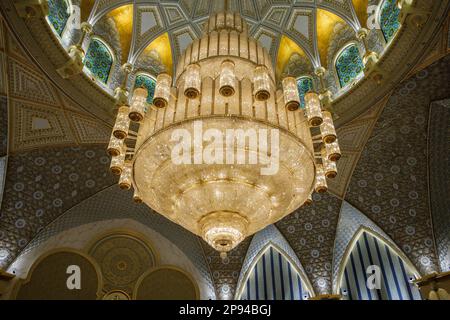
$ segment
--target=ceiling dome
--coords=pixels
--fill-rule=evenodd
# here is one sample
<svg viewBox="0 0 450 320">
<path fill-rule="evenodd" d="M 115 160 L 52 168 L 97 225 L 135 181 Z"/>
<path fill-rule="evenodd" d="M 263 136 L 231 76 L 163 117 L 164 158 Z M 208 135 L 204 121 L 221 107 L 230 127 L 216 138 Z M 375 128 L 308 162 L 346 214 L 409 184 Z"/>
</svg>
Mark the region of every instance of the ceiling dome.
<svg viewBox="0 0 450 320">
<path fill-rule="evenodd" d="M 137 4 L 125 1 L 100 2 L 94 5 L 94 1 L 82 1 L 80 7 L 81 14 L 75 18 L 82 22 L 88 22 L 93 28 L 93 35 L 107 42 L 118 64 L 132 63 L 136 68 L 148 70 L 153 76 L 162 71 L 172 74 L 180 56 L 193 41 L 199 38 L 208 26 L 209 17 L 226 10 L 230 12 L 239 12 L 243 18 L 243 25 L 250 33 L 270 54 L 275 65 L 278 80 L 287 75 L 298 77 L 308 75 L 316 78 L 315 70 L 322 67 L 327 71 L 325 75 L 327 84 L 334 96 L 339 96 L 345 89 L 335 69 L 335 59 L 345 46 L 354 41 L 361 59 L 371 50 L 380 55 L 394 37 L 401 25 L 398 19 L 399 11 L 394 0 L 383 0 L 377 11 L 368 7 L 368 0 L 344 1 L 318 1 L 314 3 L 307 1 L 278 1 L 275 5 L 268 1 L 243 1 L 239 4 L 235 1 L 202 1 L 198 2 L 185 0 L 170 3 L 155 4 L 151 2 L 141 1 Z M 67 7 L 78 8 L 77 4 L 68 0 L 52 1 L 53 6 L 50 10 L 49 22 L 63 43 L 68 46 L 79 41 L 79 32 L 70 32 L 70 27 L 63 28 L 65 21 L 70 21 L 70 15 L 58 14 L 59 19 L 52 18 L 52 14 L 64 13 Z M 350 83 L 363 71 L 360 67 L 358 74 L 340 75 L 347 78 L 346 84 Z M 357 37 L 362 34 L 368 39 L 366 47 Z"/>
</svg>

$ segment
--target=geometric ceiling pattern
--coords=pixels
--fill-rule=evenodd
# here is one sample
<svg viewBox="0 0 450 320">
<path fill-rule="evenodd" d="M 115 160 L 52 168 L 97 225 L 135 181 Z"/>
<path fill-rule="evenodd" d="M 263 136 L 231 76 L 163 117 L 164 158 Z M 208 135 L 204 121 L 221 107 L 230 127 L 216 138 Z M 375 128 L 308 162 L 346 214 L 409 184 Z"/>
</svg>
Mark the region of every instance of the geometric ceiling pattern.
<svg viewBox="0 0 450 320">
<path fill-rule="evenodd" d="M 450 57 L 447 56 L 417 74 L 400 85 L 389 99 L 372 133 L 353 174 L 346 198 L 351 204 L 363 212 L 383 229 L 399 246 L 424 275 L 437 268 L 438 261 L 433 238 L 428 182 L 428 123 L 431 100 L 448 97 L 449 93 L 445 84 L 450 82 Z"/>
<path fill-rule="evenodd" d="M 449 217 L 450 207 L 450 155 L 448 151 L 450 150 L 450 132 L 449 128 L 450 118 L 450 99 L 446 99 L 433 102 L 430 107 L 429 128 L 429 139 L 428 143 L 429 155 L 429 173 L 430 177 L 429 181 L 431 209 L 434 233 L 436 240 L 436 248 L 440 263 L 440 267 L 443 272 L 450 271 L 450 221 Z"/>
<path fill-rule="evenodd" d="M 359 29 L 361 25 L 354 10 L 365 4 L 364 0 L 353 1 L 343 0 L 296 1 L 288 0 L 273 1 L 265 0 L 230 0 L 226 1 L 192 0 L 182 0 L 178 1 L 161 1 L 157 3 L 149 1 L 140 1 L 132 6 L 135 19 L 127 22 L 128 26 L 133 24 L 133 34 L 127 41 L 131 42 L 128 57 L 122 57 L 133 64 L 150 44 L 163 33 L 168 32 L 171 41 L 172 55 L 175 61 L 185 48 L 193 41 L 201 36 L 206 21 L 212 13 L 228 10 L 240 13 L 248 23 L 251 36 L 258 40 L 270 53 L 275 64 L 278 53 L 280 42 L 283 35 L 290 37 L 301 48 L 304 53 L 315 66 L 320 66 L 318 47 L 316 10 L 321 9 L 331 12 L 344 21 L 355 30 Z M 84 10 L 92 10 L 88 22 L 94 25 L 106 15 L 118 7 L 123 7 L 133 3 L 132 1 L 116 0 L 109 1 L 97 1 L 96 5 Z"/>
<path fill-rule="evenodd" d="M 89 113 L 79 107 L 52 84 L 48 79 L 25 54 L 10 33 L 6 33 L 6 55 L 0 56 L 1 62 L 7 66 L 8 82 L 7 92 L 9 113 L 12 118 L 10 129 L 10 153 L 16 153 L 40 147 L 54 146 L 59 145 L 63 146 L 72 145 L 106 143 L 109 139 L 111 130 L 109 126 L 100 122 Z"/>
<path fill-rule="evenodd" d="M 300 260 L 316 294 L 326 294 L 331 293 L 332 279 L 333 245 L 335 237 L 342 201 L 330 194 L 313 194 L 313 204 L 299 209 L 276 224 L 277 227 L 288 242 Z"/>
<path fill-rule="evenodd" d="M 109 158 L 104 151 L 106 144 L 97 146 L 69 147 L 56 147 L 42 148 L 27 152 L 9 156 L 2 206 L 0 213 L 0 246 L 8 251 L 8 256 L 0 262 L 0 268 L 11 262 L 29 242 L 49 224 L 69 209 L 103 189 L 112 185 L 116 182 L 116 178 L 109 173 Z"/>
<path fill-rule="evenodd" d="M 225 300 L 233 299 L 236 292 L 239 276 L 244 262 L 245 256 L 248 250 L 252 237 L 248 237 L 234 249 L 228 253 L 227 259 L 222 260 L 218 251 L 213 248 L 203 240 L 199 239 L 208 265 L 212 276 L 217 298 Z"/>
</svg>

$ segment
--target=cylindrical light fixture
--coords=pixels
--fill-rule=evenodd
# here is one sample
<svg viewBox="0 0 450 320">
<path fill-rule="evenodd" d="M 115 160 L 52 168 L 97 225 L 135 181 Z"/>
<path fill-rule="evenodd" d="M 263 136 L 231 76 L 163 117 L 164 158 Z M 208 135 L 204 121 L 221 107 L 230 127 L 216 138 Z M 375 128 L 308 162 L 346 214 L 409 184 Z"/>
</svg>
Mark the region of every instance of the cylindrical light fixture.
<svg viewBox="0 0 450 320">
<path fill-rule="evenodd" d="M 336 134 L 335 127 L 333 121 L 332 114 L 328 111 L 324 111 L 322 112 L 323 118 L 323 122 L 320 126 L 321 133 L 323 142 L 327 144 L 332 143 L 336 141 Z"/>
<path fill-rule="evenodd" d="M 335 142 L 329 144 L 325 144 L 326 148 L 327 156 L 328 154 L 328 159 L 335 162 L 339 160 L 341 157 L 341 151 L 338 142 L 337 138 L 335 141 Z"/>
<path fill-rule="evenodd" d="M 114 134 L 112 134 L 109 145 L 107 151 L 108 154 L 113 157 L 116 157 L 120 155 L 123 149 L 124 145 L 124 139 L 119 139 L 114 136 Z"/>
<path fill-rule="evenodd" d="M 284 98 L 285 106 L 289 111 L 296 111 L 300 106 L 300 98 L 298 90 L 297 85 L 296 79 L 292 77 L 285 77 L 282 82 Z"/>
<path fill-rule="evenodd" d="M 257 101 L 267 101 L 270 97 L 271 96 L 270 91 L 270 77 L 266 66 L 260 65 L 262 66 L 257 66 L 255 69 L 253 82 L 254 84 L 254 96 Z"/>
<path fill-rule="evenodd" d="M 156 83 L 154 97 L 153 101 L 153 105 L 158 108 L 164 108 L 168 105 L 170 97 L 170 91 L 172 83 L 172 77 L 166 73 L 162 73 L 158 75 Z"/>
<path fill-rule="evenodd" d="M 329 159 L 326 148 L 324 145 L 321 150 L 322 157 L 322 161 L 325 174 L 326 178 L 333 179 L 337 176 L 337 167 L 336 162 L 329 160 Z"/>
<path fill-rule="evenodd" d="M 236 85 L 235 66 L 234 62 L 230 60 L 226 60 L 221 63 L 220 81 L 220 86 L 219 91 L 222 96 L 226 97 L 230 97 L 234 95 L 236 90 Z"/>
<path fill-rule="evenodd" d="M 312 194 L 310 194 L 306 200 L 305 199 L 304 205 L 311 205 L 313 203 Z"/>
<path fill-rule="evenodd" d="M 118 111 L 118 112 L 115 125 L 113 130 L 113 134 L 117 139 L 121 139 L 121 140 L 125 139 L 128 135 L 130 122 L 129 113 L 130 110 L 128 106 L 121 106 Z"/>
<path fill-rule="evenodd" d="M 123 169 L 119 180 L 119 187 L 123 190 L 128 190 L 131 188 L 132 184 L 132 162 L 130 161 L 125 161 L 123 165 Z"/>
<path fill-rule="evenodd" d="M 185 73 L 185 78 L 184 95 L 189 99 L 195 99 L 200 95 L 201 87 L 201 81 L 200 66 L 197 64 L 191 64 L 187 66 Z"/>
<path fill-rule="evenodd" d="M 136 122 L 140 122 L 144 119 L 145 109 L 146 105 L 148 96 L 148 90 L 145 88 L 138 88 L 134 90 L 133 96 L 131 101 L 129 117 L 131 121 Z"/>
<path fill-rule="evenodd" d="M 315 191 L 318 193 L 325 193 L 328 189 L 327 183 L 326 181 L 325 172 L 322 164 L 316 164 L 316 174 L 315 187 Z"/>
<path fill-rule="evenodd" d="M 133 201 L 138 204 L 139 204 L 143 203 L 143 201 L 139 192 L 137 189 L 134 189 Z"/>
<path fill-rule="evenodd" d="M 126 155 L 126 148 L 124 144 L 122 147 L 122 149 L 118 156 L 113 156 L 111 162 L 110 168 L 111 172 L 115 175 L 121 175 L 123 171 L 124 164 Z"/>
<path fill-rule="evenodd" d="M 309 124 L 314 127 L 321 125 L 323 122 L 323 117 L 321 109 L 321 104 L 319 95 L 315 92 L 313 91 L 309 91 L 309 92 L 305 94 L 305 107 L 308 120 Z"/>
</svg>

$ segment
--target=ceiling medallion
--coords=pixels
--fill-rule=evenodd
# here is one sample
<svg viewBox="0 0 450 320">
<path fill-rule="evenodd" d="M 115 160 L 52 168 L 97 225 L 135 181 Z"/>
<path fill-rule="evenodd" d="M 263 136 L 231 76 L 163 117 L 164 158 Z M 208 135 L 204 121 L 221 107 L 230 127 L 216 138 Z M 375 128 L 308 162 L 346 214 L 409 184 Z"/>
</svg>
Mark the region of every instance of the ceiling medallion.
<svg viewBox="0 0 450 320">
<path fill-rule="evenodd" d="M 337 174 L 336 161 L 341 157 L 331 113 L 323 110 L 319 94 L 311 91 L 305 95 L 305 108 L 302 110 L 295 77 L 285 77 L 277 89 L 271 56 L 256 40 L 249 37 L 247 23 L 237 14 L 228 12 L 211 15 L 202 38 L 193 42 L 179 59 L 175 81 L 166 73 L 158 75 L 153 104 L 150 108 L 146 103 L 148 92 L 140 87 L 135 90 L 129 105 L 125 103 L 119 108 L 108 151 L 112 157 L 111 171 L 120 176 L 119 186 L 124 189 L 134 188 L 134 200 L 145 204 L 175 223 L 200 236 L 224 257 L 245 238 L 276 222 L 306 203 L 310 203 L 312 191 L 327 192 L 326 178 L 334 178 Z M 322 139 L 313 143 L 310 127 L 319 127 Z"/>
</svg>

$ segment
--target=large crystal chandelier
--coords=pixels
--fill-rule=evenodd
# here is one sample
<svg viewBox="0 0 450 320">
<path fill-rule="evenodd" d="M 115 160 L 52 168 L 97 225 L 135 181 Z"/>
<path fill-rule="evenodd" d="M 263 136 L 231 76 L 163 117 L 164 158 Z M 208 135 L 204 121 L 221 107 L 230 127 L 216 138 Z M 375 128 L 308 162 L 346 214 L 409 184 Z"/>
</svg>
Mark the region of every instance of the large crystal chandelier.
<svg viewBox="0 0 450 320">
<path fill-rule="evenodd" d="M 320 97 L 316 92 L 308 92 L 305 97 L 305 110 L 300 108 L 300 100 L 295 77 L 283 78 L 278 88 L 270 55 L 256 40 L 249 38 L 247 24 L 237 13 L 219 13 L 210 17 L 203 37 L 193 42 L 179 59 L 174 85 L 171 77 L 166 73 L 158 75 L 153 104 L 147 111 L 147 90 L 136 88 L 128 105 L 124 104 L 119 109 L 108 151 L 112 157 L 111 171 L 120 176 L 119 186 L 124 189 L 134 188 L 134 201 L 143 202 L 159 213 L 202 238 L 224 256 L 248 236 L 281 219 L 304 204 L 312 201 L 312 191 L 323 192 L 327 190 L 326 178 L 333 178 L 337 175 L 336 164 L 340 154 L 331 113 L 322 109 Z M 320 127 L 321 139 L 312 141 L 311 127 Z M 268 169 L 272 164 L 275 170 Z M 185 142 L 180 150 L 181 141 Z"/>
</svg>

